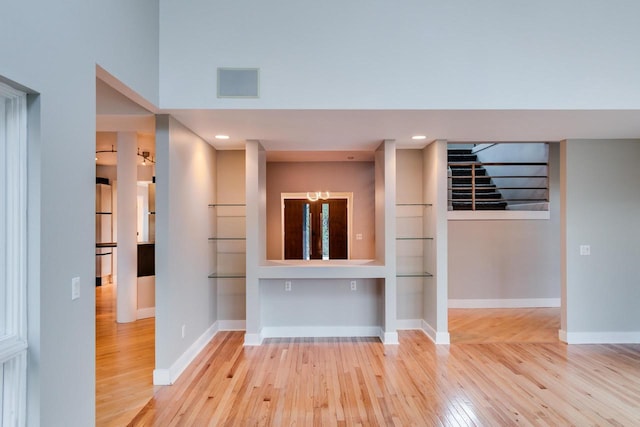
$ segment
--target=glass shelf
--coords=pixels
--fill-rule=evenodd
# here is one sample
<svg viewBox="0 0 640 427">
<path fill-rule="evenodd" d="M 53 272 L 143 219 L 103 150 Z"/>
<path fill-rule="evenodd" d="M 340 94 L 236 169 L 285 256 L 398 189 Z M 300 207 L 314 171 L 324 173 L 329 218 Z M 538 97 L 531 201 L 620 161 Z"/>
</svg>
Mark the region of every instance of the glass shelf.
<svg viewBox="0 0 640 427">
<path fill-rule="evenodd" d="M 419 272 L 417 273 L 399 273 L 395 276 L 398 277 L 423 277 L 421 278 L 428 277 L 432 277 L 434 276 L 430 273 L 426 272 Z"/>
<path fill-rule="evenodd" d="M 102 242 L 100 243 L 96 243 L 96 247 L 97 249 L 106 248 L 112 248 L 117 247 L 117 243 L 115 242 Z"/>
<path fill-rule="evenodd" d="M 243 204 L 228 204 L 222 203 L 220 204 L 209 204 L 208 207 L 244 207 L 247 205 Z"/>
<path fill-rule="evenodd" d="M 211 241 L 243 241 L 247 239 L 244 237 L 211 237 L 207 239 Z"/>
<path fill-rule="evenodd" d="M 212 278 L 219 279 L 223 278 L 228 279 L 242 279 L 246 278 L 246 275 L 241 273 L 213 273 L 209 275 L 208 274 L 208 278 Z"/>
<path fill-rule="evenodd" d="M 429 207 L 433 205 L 430 203 L 399 203 L 395 205 L 398 206 L 418 206 Z"/>
<path fill-rule="evenodd" d="M 396 237 L 396 240 L 433 240 L 433 237 Z"/>
</svg>

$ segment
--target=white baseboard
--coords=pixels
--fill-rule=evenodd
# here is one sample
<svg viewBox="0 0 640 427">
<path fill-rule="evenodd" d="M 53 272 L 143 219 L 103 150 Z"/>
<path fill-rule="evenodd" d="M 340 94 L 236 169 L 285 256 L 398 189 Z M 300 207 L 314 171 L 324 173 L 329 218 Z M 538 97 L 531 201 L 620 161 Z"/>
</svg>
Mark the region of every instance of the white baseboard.
<svg viewBox="0 0 640 427">
<path fill-rule="evenodd" d="M 218 330 L 218 322 L 216 322 L 208 328 L 168 369 L 155 369 L 153 373 L 153 381 L 154 385 L 172 385 L 182 373 L 197 356 L 216 334 Z"/>
<path fill-rule="evenodd" d="M 547 307 L 561 307 L 561 298 L 528 298 L 526 299 L 448 299 L 448 308 L 524 308 Z"/>
<path fill-rule="evenodd" d="M 422 319 L 397 319 L 396 321 L 396 325 L 398 330 L 415 330 L 422 329 Z"/>
<path fill-rule="evenodd" d="M 137 319 L 141 319 L 155 317 L 155 307 L 149 307 L 147 308 L 139 308 L 137 311 Z"/>
<path fill-rule="evenodd" d="M 261 345 L 264 337 L 260 333 L 256 334 L 252 333 L 245 333 L 244 346 L 257 346 Z"/>
<path fill-rule="evenodd" d="M 568 343 L 567 338 L 567 332 L 564 330 L 560 329 L 558 332 L 559 340 L 562 342 Z"/>
<path fill-rule="evenodd" d="M 423 320 L 422 321 L 422 330 L 435 344 L 440 345 L 450 345 L 450 334 L 447 332 L 437 332 L 430 324 Z"/>
<path fill-rule="evenodd" d="M 246 320 L 218 320 L 218 331 L 242 331 L 246 330 Z"/>
<path fill-rule="evenodd" d="M 264 327 L 261 334 L 263 338 L 280 338 L 303 337 L 317 338 L 322 337 L 383 337 L 383 332 L 379 326 L 284 326 L 282 327 Z"/>
<path fill-rule="evenodd" d="M 383 332 L 381 328 L 380 333 L 381 331 L 380 339 L 384 345 L 399 345 L 398 334 L 397 332 Z"/>
<path fill-rule="evenodd" d="M 568 344 L 640 344 L 640 331 L 622 332 L 568 332 L 560 329 L 559 334 L 559 339 Z"/>
<path fill-rule="evenodd" d="M 446 345 L 450 344 L 450 336 L 448 332 L 437 332 L 432 326 L 422 319 L 398 319 L 396 323 L 398 330 L 420 330 L 429 338 L 436 344 L 441 344 Z"/>
</svg>

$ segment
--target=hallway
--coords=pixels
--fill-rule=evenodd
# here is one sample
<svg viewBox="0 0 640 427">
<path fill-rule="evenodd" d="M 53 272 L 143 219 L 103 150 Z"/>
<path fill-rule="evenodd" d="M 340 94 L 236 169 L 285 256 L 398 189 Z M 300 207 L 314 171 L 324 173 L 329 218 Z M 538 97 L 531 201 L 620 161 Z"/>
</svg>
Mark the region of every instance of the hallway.
<svg viewBox="0 0 640 427">
<path fill-rule="evenodd" d="M 96 287 L 96 426 L 102 427 L 126 425 L 153 396 L 154 390 L 152 379 L 155 360 L 155 318 L 142 319 L 132 323 L 119 324 L 115 322 L 115 300 L 113 283 Z"/>
</svg>

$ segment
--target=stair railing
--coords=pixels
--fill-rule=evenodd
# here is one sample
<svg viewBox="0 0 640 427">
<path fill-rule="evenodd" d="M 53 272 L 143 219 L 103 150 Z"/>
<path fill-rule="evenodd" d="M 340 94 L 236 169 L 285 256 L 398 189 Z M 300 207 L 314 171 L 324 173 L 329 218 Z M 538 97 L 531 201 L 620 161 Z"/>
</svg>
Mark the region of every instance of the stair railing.
<svg viewBox="0 0 640 427">
<path fill-rule="evenodd" d="M 471 202 L 471 210 L 477 210 L 477 204 L 483 202 L 503 202 L 512 207 L 520 205 L 545 203 L 549 203 L 549 178 L 547 162 L 479 162 L 448 162 L 449 169 L 453 169 L 463 167 L 470 167 L 470 175 L 458 175 L 452 174 L 449 190 L 449 203 L 455 211 L 455 202 Z M 486 172 L 486 167 L 541 167 L 545 170 L 543 175 L 522 173 L 518 174 L 511 174 L 505 173 L 497 175 L 493 174 L 478 175 L 476 168 L 484 168 Z M 500 194 L 500 198 L 486 198 L 478 197 L 478 186 L 476 182 L 477 178 L 486 178 L 494 183 L 491 188 Z M 510 192 L 525 192 L 544 191 L 542 197 L 523 196 L 515 197 L 505 197 L 501 194 L 505 191 Z M 527 185 L 527 181 L 523 184 L 514 185 L 517 180 L 543 180 L 544 185 Z M 454 186 L 455 180 L 462 178 L 471 178 L 471 186 Z M 454 197 L 455 190 L 471 190 L 470 198 Z M 502 182 L 513 183 L 510 185 L 501 184 L 496 186 L 495 180 Z"/>
</svg>

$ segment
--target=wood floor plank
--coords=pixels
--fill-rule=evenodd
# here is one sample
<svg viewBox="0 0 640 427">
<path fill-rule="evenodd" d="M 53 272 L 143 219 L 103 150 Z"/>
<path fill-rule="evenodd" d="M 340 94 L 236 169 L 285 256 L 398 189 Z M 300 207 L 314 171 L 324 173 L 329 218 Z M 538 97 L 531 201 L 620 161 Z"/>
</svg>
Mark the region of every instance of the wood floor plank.
<svg viewBox="0 0 640 427">
<path fill-rule="evenodd" d="M 400 331 L 398 347 L 386 347 L 376 340 L 348 338 L 309 339 L 272 339 L 257 347 L 242 347 L 242 332 L 220 332 L 174 385 L 157 389 L 152 401 L 131 422 L 131 426 L 201 425 L 345 426 L 366 425 L 430 426 L 539 425 L 640 425 L 640 345 L 591 345 L 567 346 L 557 340 L 558 310 L 531 310 L 516 312 L 453 312 L 450 331 L 453 343 L 449 346 L 435 346 L 421 331 Z M 543 325 L 542 331 L 525 331 L 532 325 Z M 482 329 L 496 334 L 482 336 Z M 485 328 L 477 325 L 486 321 Z"/>
<path fill-rule="evenodd" d="M 113 293 L 114 284 L 105 284 L 96 288 L 96 425 L 100 427 L 120 427 L 127 424 L 147 403 L 153 397 L 154 389 L 152 378 L 155 361 L 155 318 L 142 319 L 131 323 L 117 324 L 115 317 L 115 297 Z"/>
</svg>

